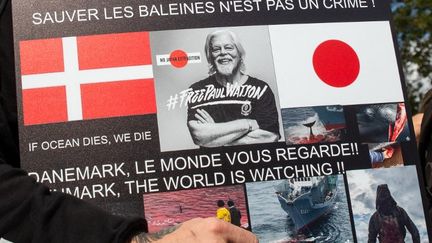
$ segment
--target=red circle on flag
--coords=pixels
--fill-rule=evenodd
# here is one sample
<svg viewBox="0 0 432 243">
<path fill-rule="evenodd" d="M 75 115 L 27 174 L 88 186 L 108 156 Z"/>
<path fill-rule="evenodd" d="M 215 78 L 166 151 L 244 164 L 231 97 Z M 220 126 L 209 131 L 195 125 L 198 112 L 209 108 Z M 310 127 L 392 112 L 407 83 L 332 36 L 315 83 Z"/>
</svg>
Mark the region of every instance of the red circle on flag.
<svg viewBox="0 0 432 243">
<path fill-rule="evenodd" d="M 170 61 L 171 65 L 177 68 L 181 68 L 185 66 L 188 62 L 188 58 L 187 53 L 181 50 L 174 50 L 170 55 Z"/>
<path fill-rule="evenodd" d="M 313 55 L 313 64 L 315 72 L 322 81 L 331 86 L 340 88 L 351 85 L 358 77 L 360 69 L 360 62 L 357 54 L 353 48 L 345 42 L 338 40 L 328 40 L 321 43 L 316 49 Z"/>
</svg>

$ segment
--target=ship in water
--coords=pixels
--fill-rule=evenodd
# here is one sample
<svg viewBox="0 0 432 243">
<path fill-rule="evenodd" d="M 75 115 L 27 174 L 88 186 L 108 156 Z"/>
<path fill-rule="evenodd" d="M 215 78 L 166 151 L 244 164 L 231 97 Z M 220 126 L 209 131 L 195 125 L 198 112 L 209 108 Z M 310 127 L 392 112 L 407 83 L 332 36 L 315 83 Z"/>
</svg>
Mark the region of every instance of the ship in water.
<svg viewBox="0 0 432 243">
<path fill-rule="evenodd" d="M 300 178 L 285 180 L 280 184 L 276 186 L 276 194 L 283 210 L 287 213 L 294 224 L 297 232 L 301 231 L 324 215 L 328 213 L 333 209 L 337 195 L 337 175 L 331 176 L 310 177 L 304 178 Z"/>
</svg>

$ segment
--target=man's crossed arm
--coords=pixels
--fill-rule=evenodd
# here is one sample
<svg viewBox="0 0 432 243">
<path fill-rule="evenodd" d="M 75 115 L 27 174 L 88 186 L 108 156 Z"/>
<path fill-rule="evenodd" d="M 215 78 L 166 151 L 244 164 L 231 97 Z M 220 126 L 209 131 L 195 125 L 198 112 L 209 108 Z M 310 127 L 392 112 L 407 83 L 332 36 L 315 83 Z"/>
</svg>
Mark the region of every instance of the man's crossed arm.
<svg viewBox="0 0 432 243">
<path fill-rule="evenodd" d="M 216 147 L 228 145 L 235 145 L 259 143 L 274 142 L 278 140 L 278 135 L 268 131 L 260 129 L 256 120 L 250 119 L 240 119 L 227 122 L 215 123 L 212 117 L 204 109 L 197 109 L 195 116 L 196 120 L 189 120 L 188 125 L 189 129 L 195 144 L 205 147 Z"/>
</svg>

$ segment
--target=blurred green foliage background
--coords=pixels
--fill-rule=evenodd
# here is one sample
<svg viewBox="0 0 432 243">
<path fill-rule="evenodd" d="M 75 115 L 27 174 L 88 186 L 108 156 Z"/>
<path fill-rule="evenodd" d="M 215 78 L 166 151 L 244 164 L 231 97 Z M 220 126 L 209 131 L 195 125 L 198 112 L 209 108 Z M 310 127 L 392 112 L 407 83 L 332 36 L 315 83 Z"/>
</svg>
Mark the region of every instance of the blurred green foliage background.
<svg viewBox="0 0 432 243">
<path fill-rule="evenodd" d="M 392 9 L 394 16 L 394 22 L 396 29 L 400 52 L 402 59 L 404 72 L 408 90 L 408 98 L 412 108 L 413 114 L 418 112 L 420 102 L 427 90 L 432 89 L 432 40 L 431 36 L 432 28 L 432 0 L 392 0 Z"/>
</svg>

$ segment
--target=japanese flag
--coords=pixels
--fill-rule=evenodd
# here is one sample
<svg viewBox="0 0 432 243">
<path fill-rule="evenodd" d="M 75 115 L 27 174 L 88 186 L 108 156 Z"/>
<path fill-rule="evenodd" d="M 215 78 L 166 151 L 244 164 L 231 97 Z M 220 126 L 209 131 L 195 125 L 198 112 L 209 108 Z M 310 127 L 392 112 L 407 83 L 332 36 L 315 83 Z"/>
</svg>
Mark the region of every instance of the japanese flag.
<svg viewBox="0 0 432 243">
<path fill-rule="evenodd" d="M 21 70 L 23 119 L 25 125 L 44 124 L 80 120 L 124 116 L 139 115 L 156 113 L 156 106 L 149 37 L 148 32 L 135 32 L 131 33 L 114 34 L 21 41 L 19 46 Z"/>
<path fill-rule="evenodd" d="M 270 33 L 280 100 L 281 108 L 329 105 L 345 105 L 399 102 L 404 100 L 392 36 L 389 22 L 361 22 L 306 24 L 299 24 L 270 26 Z"/>
</svg>

